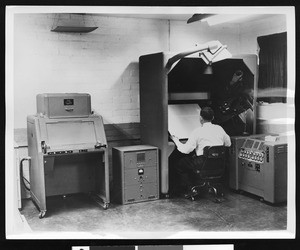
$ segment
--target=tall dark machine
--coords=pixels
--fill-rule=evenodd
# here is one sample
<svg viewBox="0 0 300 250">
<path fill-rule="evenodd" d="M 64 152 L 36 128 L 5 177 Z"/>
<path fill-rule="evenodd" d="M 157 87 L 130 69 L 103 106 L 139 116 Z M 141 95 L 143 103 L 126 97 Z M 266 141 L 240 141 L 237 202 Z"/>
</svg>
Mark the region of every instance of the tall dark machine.
<svg viewBox="0 0 300 250">
<path fill-rule="evenodd" d="M 47 196 L 64 195 L 78 193 L 86 193 L 91 194 L 96 201 L 106 209 L 110 203 L 109 192 L 108 151 L 102 116 L 92 113 L 91 106 L 91 98 L 89 94 L 76 94 L 71 93 L 65 94 L 43 94 L 37 95 L 37 115 L 32 115 L 27 117 L 28 152 L 31 159 L 30 172 L 30 191 L 32 199 L 40 211 L 40 219 L 45 216 L 47 209 Z"/>
<path fill-rule="evenodd" d="M 257 81 L 257 55 L 248 55 L 232 56 L 228 51 L 226 46 L 217 41 L 213 41 L 202 45 L 198 45 L 193 49 L 180 53 L 167 53 L 163 52 L 141 56 L 139 61 L 140 69 L 140 99 L 141 139 L 142 143 L 158 147 L 160 157 L 160 185 L 162 194 L 168 195 L 169 187 L 169 173 L 168 158 L 174 149 L 174 143 L 169 140 L 169 133 L 174 134 L 182 140 L 186 140 L 193 129 L 199 126 L 199 114 L 202 106 L 211 106 L 215 112 L 214 123 L 221 125 L 230 136 L 255 133 L 255 109 Z"/>
</svg>

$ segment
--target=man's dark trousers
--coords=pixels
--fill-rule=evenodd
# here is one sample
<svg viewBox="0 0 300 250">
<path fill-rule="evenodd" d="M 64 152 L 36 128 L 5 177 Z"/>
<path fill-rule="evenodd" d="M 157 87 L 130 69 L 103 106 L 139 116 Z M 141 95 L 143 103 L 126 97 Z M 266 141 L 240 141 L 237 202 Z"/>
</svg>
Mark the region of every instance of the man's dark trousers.
<svg viewBox="0 0 300 250">
<path fill-rule="evenodd" d="M 204 161 L 204 155 L 196 156 L 194 152 L 189 154 L 184 154 L 175 149 L 172 153 L 169 158 L 169 190 L 171 195 L 176 194 L 180 194 L 189 192 L 191 187 L 195 185 L 197 181 L 196 172 L 203 165 Z"/>
</svg>

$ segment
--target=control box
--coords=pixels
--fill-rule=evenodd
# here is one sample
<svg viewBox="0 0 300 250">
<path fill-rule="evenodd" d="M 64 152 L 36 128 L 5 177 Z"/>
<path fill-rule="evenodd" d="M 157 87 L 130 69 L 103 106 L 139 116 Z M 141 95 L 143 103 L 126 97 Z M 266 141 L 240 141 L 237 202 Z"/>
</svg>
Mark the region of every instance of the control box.
<svg viewBox="0 0 300 250">
<path fill-rule="evenodd" d="M 264 162 L 264 157 L 265 153 L 263 149 L 264 149 L 264 142 L 259 140 L 254 140 L 256 139 L 252 140 L 246 140 L 246 141 L 240 151 L 238 157 L 241 159 L 247 160 L 254 163 L 260 164 Z"/>
<path fill-rule="evenodd" d="M 288 146 L 285 137 L 275 136 L 276 141 L 267 141 L 264 136 L 252 136 L 248 137 L 233 138 L 234 148 L 231 153 L 231 163 L 236 163 L 229 166 L 230 168 L 230 187 L 236 190 L 242 190 L 256 195 L 262 197 L 266 202 L 274 203 L 285 202 L 287 199 L 287 152 Z"/>
<path fill-rule="evenodd" d="M 139 202 L 159 199 L 159 184 L 158 151 L 157 147 L 146 145 L 136 145 L 134 146 L 116 147 L 112 149 L 113 173 L 113 189 L 112 198 L 114 202 L 121 204 L 127 204 Z"/>
<path fill-rule="evenodd" d="M 88 117 L 92 114 L 91 105 L 91 95 L 84 93 L 46 93 L 42 94 L 37 94 L 37 112 L 40 116 L 44 116 L 48 118 L 59 118 L 84 117 Z"/>
<path fill-rule="evenodd" d="M 266 134 L 256 134 L 258 135 L 242 136 L 232 136 L 231 139 L 231 146 L 229 152 L 229 186 L 230 188 L 235 190 L 239 190 L 239 179 L 238 175 L 239 171 L 238 172 L 239 160 L 241 158 L 247 159 L 251 157 L 253 157 L 252 156 L 252 152 L 250 157 L 250 151 L 246 149 L 241 149 L 243 145 L 247 139 L 253 139 L 260 140 L 266 136 L 268 135 Z M 264 157 L 261 147 L 259 150 L 255 151 L 255 153 L 254 157 L 259 155 L 255 155 L 258 153 L 260 154 L 258 159 L 261 163 Z M 267 134 L 270 135 L 277 135 L 275 134 Z"/>
</svg>

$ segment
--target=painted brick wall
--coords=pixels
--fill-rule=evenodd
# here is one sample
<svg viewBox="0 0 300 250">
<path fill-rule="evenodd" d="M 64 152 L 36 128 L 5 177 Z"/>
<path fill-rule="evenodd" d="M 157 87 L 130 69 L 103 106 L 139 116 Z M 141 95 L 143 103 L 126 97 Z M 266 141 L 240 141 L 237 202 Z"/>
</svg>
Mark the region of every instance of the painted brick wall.
<svg viewBox="0 0 300 250">
<path fill-rule="evenodd" d="M 16 14 L 15 22 L 14 57 L 14 82 L 15 128 L 26 128 L 26 115 L 36 113 L 36 97 L 37 93 L 66 92 L 73 92 L 77 93 L 84 92 L 91 94 L 93 109 L 104 117 L 105 123 L 116 123 L 139 122 L 139 96 L 138 61 L 140 55 L 150 53 L 167 50 L 168 38 L 168 21 L 160 20 L 121 18 L 101 16 L 85 16 L 85 21 L 89 25 L 100 27 L 93 32 L 84 34 L 71 34 L 51 32 L 53 26 L 62 20 L 67 23 L 70 19 L 80 21 L 83 17 L 79 15 L 71 15 L 67 14 L 58 16 L 54 14 Z"/>
<path fill-rule="evenodd" d="M 230 52 L 235 53 L 240 53 L 239 35 L 239 25 L 234 25 L 227 27 L 219 26 L 209 27 L 206 23 L 196 22 L 188 25 L 183 21 L 173 21 L 154 19 L 127 18 L 93 15 L 86 16 L 65 14 L 15 14 L 14 26 L 14 118 L 15 128 L 26 128 L 26 115 L 36 114 L 36 95 L 40 93 L 63 92 L 86 92 L 92 95 L 92 106 L 94 110 L 102 115 L 105 123 L 122 123 L 139 122 L 139 75 L 138 61 L 140 55 L 162 51 L 181 51 L 189 49 L 197 43 L 202 43 L 212 40 L 218 40 L 227 45 Z M 78 24 L 84 22 L 88 26 L 97 26 L 100 27 L 91 33 L 81 34 L 71 34 L 50 32 L 57 25 L 63 25 L 71 22 Z"/>
</svg>

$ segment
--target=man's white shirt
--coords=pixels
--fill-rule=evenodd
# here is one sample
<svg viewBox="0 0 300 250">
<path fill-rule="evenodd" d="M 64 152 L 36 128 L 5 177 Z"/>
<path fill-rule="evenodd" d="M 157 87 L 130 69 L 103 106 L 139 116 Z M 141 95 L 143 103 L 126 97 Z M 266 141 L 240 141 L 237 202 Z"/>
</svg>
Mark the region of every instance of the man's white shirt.
<svg viewBox="0 0 300 250">
<path fill-rule="evenodd" d="M 204 124 L 193 131 L 189 137 L 188 141 L 185 143 L 181 143 L 177 137 L 173 139 L 178 149 L 181 153 L 188 154 L 194 150 L 195 149 L 197 156 L 203 155 L 203 151 L 204 147 L 209 146 L 216 146 L 223 145 L 228 147 L 231 146 L 231 141 L 229 136 L 228 135 L 221 126 L 214 124 L 210 122 L 205 122 Z"/>
</svg>

